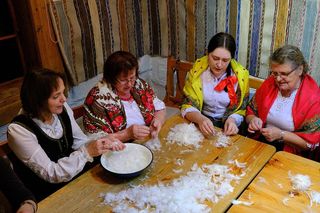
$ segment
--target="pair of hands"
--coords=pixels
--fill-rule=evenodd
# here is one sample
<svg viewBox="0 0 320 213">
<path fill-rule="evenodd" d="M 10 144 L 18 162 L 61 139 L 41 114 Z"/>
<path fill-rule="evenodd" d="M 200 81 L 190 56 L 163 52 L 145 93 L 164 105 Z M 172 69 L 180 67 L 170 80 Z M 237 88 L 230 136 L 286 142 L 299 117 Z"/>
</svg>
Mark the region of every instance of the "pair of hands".
<svg viewBox="0 0 320 213">
<path fill-rule="evenodd" d="M 95 157 L 100 155 L 108 151 L 119 151 L 124 149 L 126 145 L 116 138 L 110 135 L 107 136 L 88 143 L 86 147 L 87 151 L 91 157 Z"/>
<path fill-rule="evenodd" d="M 280 129 L 276 127 L 272 127 L 262 128 L 263 123 L 261 119 L 255 116 L 250 121 L 248 125 L 248 132 L 253 133 L 260 131 L 262 135 L 266 138 L 267 141 L 271 142 L 277 140 L 281 138 L 281 129 Z"/>
<path fill-rule="evenodd" d="M 153 139 L 157 137 L 162 125 L 162 124 L 158 119 L 154 119 L 151 124 L 150 127 L 143 125 L 137 125 L 135 124 L 131 126 L 128 128 L 129 134 L 131 139 L 137 140 L 141 140 L 144 139 L 149 136 L 149 133 Z"/>
<path fill-rule="evenodd" d="M 202 117 L 200 121 L 198 124 L 200 130 L 205 136 L 209 136 L 217 134 L 216 133 L 216 131 L 210 119 L 202 115 L 201 115 Z M 224 129 L 223 130 L 225 135 L 233 135 L 237 134 L 239 130 L 236 124 L 234 119 L 230 117 L 230 118 L 227 119 L 224 125 Z"/>
</svg>

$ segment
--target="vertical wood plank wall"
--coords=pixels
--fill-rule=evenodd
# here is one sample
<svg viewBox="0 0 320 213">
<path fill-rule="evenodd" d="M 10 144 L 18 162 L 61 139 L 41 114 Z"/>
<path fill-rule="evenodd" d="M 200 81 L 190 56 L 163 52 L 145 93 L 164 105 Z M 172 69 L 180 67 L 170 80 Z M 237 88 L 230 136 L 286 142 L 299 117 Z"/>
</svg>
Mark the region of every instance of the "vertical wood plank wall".
<svg viewBox="0 0 320 213">
<path fill-rule="evenodd" d="M 40 60 L 42 66 L 46 68 L 58 71 L 64 70 L 63 65 L 62 59 L 58 47 L 58 43 L 54 42 L 55 38 L 53 30 L 51 24 L 50 17 L 48 11 L 48 6 L 46 5 L 48 1 L 44 0 L 29 0 L 29 5 L 31 16 L 33 20 L 35 36 L 36 36 L 36 42 L 38 47 Z"/>
</svg>

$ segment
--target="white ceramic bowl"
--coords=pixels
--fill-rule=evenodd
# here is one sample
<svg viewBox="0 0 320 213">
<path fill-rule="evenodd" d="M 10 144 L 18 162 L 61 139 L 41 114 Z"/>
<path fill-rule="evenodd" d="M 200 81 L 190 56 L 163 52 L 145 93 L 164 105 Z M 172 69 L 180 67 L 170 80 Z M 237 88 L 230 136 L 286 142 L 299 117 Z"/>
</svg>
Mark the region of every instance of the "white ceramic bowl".
<svg viewBox="0 0 320 213">
<path fill-rule="evenodd" d="M 105 169 L 111 173 L 121 177 L 133 177 L 137 176 L 152 163 L 153 159 L 153 155 L 150 149 L 149 149 L 143 145 L 132 143 L 126 143 L 126 146 L 124 150 L 118 151 L 108 152 L 102 155 L 100 159 L 101 164 Z"/>
</svg>

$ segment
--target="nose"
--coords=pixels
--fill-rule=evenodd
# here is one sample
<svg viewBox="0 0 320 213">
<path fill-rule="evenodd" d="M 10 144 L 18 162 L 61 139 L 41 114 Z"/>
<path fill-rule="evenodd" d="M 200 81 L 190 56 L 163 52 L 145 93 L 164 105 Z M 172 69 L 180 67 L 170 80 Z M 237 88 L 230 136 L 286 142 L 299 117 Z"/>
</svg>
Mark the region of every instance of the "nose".
<svg viewBox="0 0 320 213">
<path fill-rule="evenodd" d="M 60 100 L 62 103 L 66 102 L 66 97 L 63 93 Z"/>
<path fill-rule="evenodd" d="M 220 67 L 221 67 L 222 63 L 222 61 L 220 60 L 217 61 L 217 66 Z"/>
</svg>

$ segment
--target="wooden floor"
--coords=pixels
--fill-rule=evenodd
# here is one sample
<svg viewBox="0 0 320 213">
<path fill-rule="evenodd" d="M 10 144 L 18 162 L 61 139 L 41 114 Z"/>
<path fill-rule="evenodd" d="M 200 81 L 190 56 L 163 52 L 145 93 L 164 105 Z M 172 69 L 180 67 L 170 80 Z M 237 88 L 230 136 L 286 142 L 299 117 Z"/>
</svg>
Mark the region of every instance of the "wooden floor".
<svg viewBox="0 0 320 213">
<path fill-rule="evenodd" d="M 9 123 L 12 119 L 18 112 L 21 107 L 20 98 L 20 89 L 22 82 L 22 78 L 20 78 L 0 84 L 0 126 Z"/>
</svg>

